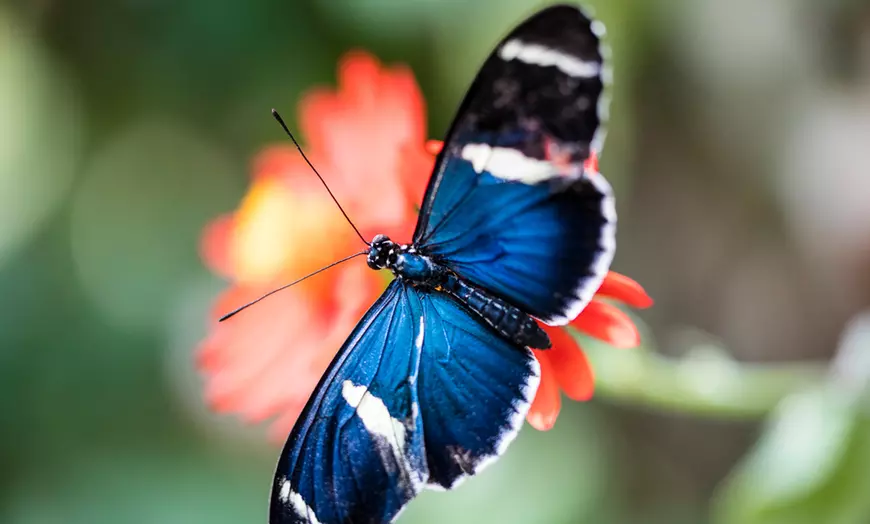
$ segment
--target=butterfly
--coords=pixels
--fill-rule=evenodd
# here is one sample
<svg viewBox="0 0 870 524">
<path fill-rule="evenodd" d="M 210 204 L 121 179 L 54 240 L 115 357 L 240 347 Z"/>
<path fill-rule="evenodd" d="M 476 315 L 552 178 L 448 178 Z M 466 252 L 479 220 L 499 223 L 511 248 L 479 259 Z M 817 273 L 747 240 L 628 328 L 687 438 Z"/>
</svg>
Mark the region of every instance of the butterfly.
<svg viewBox="0 0 870 524">
<path fill-rule="evenodd" d="M 603 280 L 614 255 L 616 218 L 611 188 L 601 174 L 584 171 L 584 162 L 601 147 L 606 72 L 601 45 L 603 26 L 574 6 L 556 5 L 538 12 L 510 32 L 487 58 L 458 110 L 428 184 L 411 244 L 399 244 L 382 235 L 375 236 L 365 253 L 370 268 L 390 270 L 396 276 L 354 329 L 319 382 L 288 439 L 278 463 L 271 491 L 270 524 L 383 523 L 393 521 L 412 498 L 425 489 L 450 489 L 496 460 L 517 435 L 536 391 L 541 370 L 530 348 L 547 349 L 551 342 L 537 321 L 556 326 L 568 323 L 582 311 Z"/>
</svg>

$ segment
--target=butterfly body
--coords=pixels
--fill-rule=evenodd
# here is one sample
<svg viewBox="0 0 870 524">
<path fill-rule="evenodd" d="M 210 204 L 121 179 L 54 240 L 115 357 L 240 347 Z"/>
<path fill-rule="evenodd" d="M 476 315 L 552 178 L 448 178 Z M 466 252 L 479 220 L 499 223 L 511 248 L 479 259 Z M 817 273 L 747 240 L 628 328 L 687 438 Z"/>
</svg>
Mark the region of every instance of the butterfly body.
<svg viewBox="0 0 870 524">
<path fill-rule="evenodd" d="M 519 346 L 546 350 L 551 344 L 548 336 L 538 325 L 534 319 L 515 306 L 481 288 L 464 281 L 444 266 L 439 264 L 426 255 L 421 254 L 415 245 L 398 245 L 384 235 L 378 235 L 372 241 L 367 260 L 369 266 L 373 269 L 390 269 L 397 278 L 405 280 L 414 286 L 421 286 L 431 290 L 445 292 L 459 302 L 502 336 Z"/>
<path fill-rule="evenodd" d="M 369 245 L 367 263 L 373 269 L 390 269 L 396 277 L 355 327 L 321 379 L 288 438 L 273 478 L 270 524 L 380 524 L 393 521 L 409 501 L 424 489 L 451 489 L 498 458 L 517 435 L 536 392 L 541 368 L 530 348 L 548 348 L 551 342 L 537 322 L 559 327 L 574 319 L 589 302 L 608 270 L 614 254 L 616 214 L 610 186 L 599 173 L 587 170 L 584 162 L 601 146 L 605 68 L 599 38 L 604 29 L 575 6 L 556 4 L 524 21 L 499 43 L 474 80 L 438 155 L 420 210 L 411 244 L 397 244 L 380 234 Z"/>
</svg>

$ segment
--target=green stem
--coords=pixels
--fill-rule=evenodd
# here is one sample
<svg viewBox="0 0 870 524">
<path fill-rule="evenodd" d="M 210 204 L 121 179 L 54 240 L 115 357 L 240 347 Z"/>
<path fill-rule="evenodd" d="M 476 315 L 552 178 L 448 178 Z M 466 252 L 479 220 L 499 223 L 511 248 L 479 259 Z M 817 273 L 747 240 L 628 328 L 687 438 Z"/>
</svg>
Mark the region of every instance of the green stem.
<svg viewBox="0 0 870 524">
<path fill-rule="evenodd" d="M 601 342 L 578 337 L 596 373 L 596 397 L 607 401 L 711 418 L 752 419 L 765 416 L 786 396 L 796 391 L 805 389 L 826 380 L 828 367 L 824 362 L 759 363 L 739 362 L 729 357 L 726 352 L 714 346 L 697 347 L 681 359 L 670 358 L 642 347 L 634 349 L 616 349 Z"/>
</svg>

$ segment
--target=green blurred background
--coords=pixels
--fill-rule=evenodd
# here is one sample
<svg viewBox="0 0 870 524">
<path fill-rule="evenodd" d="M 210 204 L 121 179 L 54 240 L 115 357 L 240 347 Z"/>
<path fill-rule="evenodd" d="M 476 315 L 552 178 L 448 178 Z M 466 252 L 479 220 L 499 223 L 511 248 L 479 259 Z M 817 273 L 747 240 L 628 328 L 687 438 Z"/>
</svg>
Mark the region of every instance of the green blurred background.
<svg viewBox="0 0 870 524">
<path fill-rule="evenodd" d="M 404 514 L 401 523 L 849 524 L 870 523 L 870 156 L 870 5 L 864 0 L 600 0 L 593 3 L 609 30 L 617 79 L 602 170 L 616 186 L 621 220 L 616 269 L 639 280 L 658 303 L 641 314 L 644 348 L 616 351 L 584 340 L 600 379 L 599 395 L 589 404 L 567 403 L 555 430 L 543 434 L 527 428 L 503 460 L 453 493 L 426 493 Z M 429 105 L 430 136 L 441 137 L 470 79 L 499 36 L 542 4 L 533 0 L 254 0 L 243 2 L 132 0 L 29 0 L 0 3 L 0 520 L 10 524 L 97 523 L 265 523 L 268 489 L 278 449 L 264 439 L 265 431 L 206 411 L 191 356 L 205 329 L 205 313 L 224 284 L 204 269 L 196 251 L 201 230 L 210 219 L 235 207 L 247 184 L 251 155 L 282 136 L 268 109 L 279 107 L 291 121 L 299 94 L 314 85 L 331 85 L 338 56 L 354 46 L 368 49 L 387 61 L 411 64 Z"/>
</svg>

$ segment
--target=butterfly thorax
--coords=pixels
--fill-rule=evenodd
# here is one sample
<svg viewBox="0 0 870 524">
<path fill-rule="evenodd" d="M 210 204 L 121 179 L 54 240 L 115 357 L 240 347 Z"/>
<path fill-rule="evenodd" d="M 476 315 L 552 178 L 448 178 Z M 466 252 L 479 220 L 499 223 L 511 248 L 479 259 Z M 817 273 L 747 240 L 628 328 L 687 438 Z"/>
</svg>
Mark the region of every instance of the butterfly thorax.
<svg viewBox="0 0 870 524">
<path fill-rule="evenodd" d="M 373 239 L 367 259 L 368 266 L 374 269 L 390 269 L 397 278 L 404 280 L 415 286 L 422 286 L 441 291 L 453 297 L 478 316 L 500 335 L 520 346 L 547 350 L 551 344 L 548 336 L 531 316 L 500 298 L 460 278 L 448 268 L 418 252 L 414 246 L 396 244 L 384 235 L 378 235 Z"/>
</svg>

